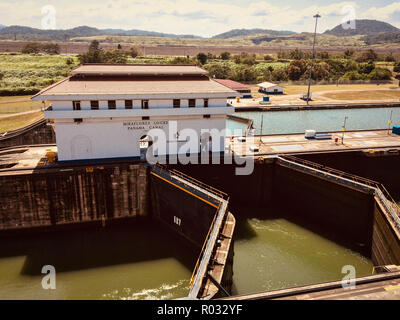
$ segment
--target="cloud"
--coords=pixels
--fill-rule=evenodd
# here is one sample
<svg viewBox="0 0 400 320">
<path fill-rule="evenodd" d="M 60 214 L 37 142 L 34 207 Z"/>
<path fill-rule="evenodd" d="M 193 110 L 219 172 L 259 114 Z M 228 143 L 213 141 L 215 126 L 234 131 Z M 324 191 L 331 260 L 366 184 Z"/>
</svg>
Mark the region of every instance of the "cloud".
<svg viewBox="0 0 400 320">
<path fill-rule="evenodd" d="M 400 13 L 400 2 L 396 2 L 391 4 L 384 7 L 376 8 L 378 7 L 372 7 L 367 10 L 363 13 L 363 17 L 366 18 L 378 20 L 391 21 L 395 22 L 398 26 L 398 22 L 396 23 L 394 18 L 397 17 Z"/>
<path fill-rule="evenodd" d="M 280 30 L 306 31 L 313 32 L 314 24 L 313 15 L 318 12 L 322 15 L 319 27 L 320 32 L 341 23 L 343 15 L 342 8 L 348 4 L 358 9 L 357 1 L 346 1 L 325 5 L 313 5 L 303 8 L 299 7 L 293 0 L 293 5 L 278 5 L 265 1 L 258 1 L 247 3 L 238 3 L 227 0 L 223 2 L 215 2 L 210 0 L 68 0 L 60 0 L 52 2 L 57 11 L 57 28 L 68 28 L 83 25 L 106 28 L 141 29 L 168 33 L 193 34 L 208 36 L 227 31 L 234 28 L 260 28 Z M 17 24 L 41 27 L 41 7 L 53 1 L 47 0 L 14 0 L 16 1 L 2 0 L 0 4 L 0 21 L 5 25 Z M 372 16 L 377 19 L 386 19 L 395 11 L 400 11 L 400 3 L 396 2 L 385 7 L 372 8 L 363 13 L 358 12 L 358 16 Z"/>
</svg>

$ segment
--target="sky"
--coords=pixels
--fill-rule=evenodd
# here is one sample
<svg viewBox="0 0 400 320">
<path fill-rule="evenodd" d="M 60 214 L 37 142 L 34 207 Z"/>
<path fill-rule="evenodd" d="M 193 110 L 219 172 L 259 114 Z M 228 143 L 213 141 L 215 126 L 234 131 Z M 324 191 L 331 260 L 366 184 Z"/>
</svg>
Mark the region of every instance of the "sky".
<svg viewBox="0 0 400 320">
<path fill-rule="evenodd" d="M 252 1 L 240 0 L 0 0 L 0 24 L 7 25 L 21 25 L 39 28 L 50 28 L 65 29 L 83 25 L 99 28 L 137 29 L 167 33 L 184 34 L 192 34 L 207 37 L 234 29 L 247 28 L 257 28 L 277 30 L 289 30 L 297 32 L 311 32 L 314 28 L 313 14 L 320 13 L 322 17 L 319 21 L 318 31 L 323 32 L 353 17 L 357 19 L 372 19 L 381 20 L 392 24 L 400 28 L 400 1 L 384 0 L 356 0 L 352 1 L 316 0 L 269 0 L 265 1 L 257 0 Z"/>
</svg>

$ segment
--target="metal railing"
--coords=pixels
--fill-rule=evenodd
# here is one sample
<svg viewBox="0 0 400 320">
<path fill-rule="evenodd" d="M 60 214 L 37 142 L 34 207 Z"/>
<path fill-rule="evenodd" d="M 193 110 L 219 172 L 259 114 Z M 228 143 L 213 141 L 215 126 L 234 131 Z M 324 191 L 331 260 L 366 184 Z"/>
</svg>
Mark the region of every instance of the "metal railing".
<svg viewBox="0 0 400 320">
<path fill-rule="evenodd" d="M 152 165 L 152 170 L 162 176 L 167 174 L 170 179 L 180 178 L 179 182 L 183 183 L 187 189 L 191 189 L 193 185 L 199 189 L 197 191 L 202 192 L 205 198 L 210 199 L 210 193 L 213 197 L 213 201 L 218 201 L 218 206 L 205 239 L 198 258 L 195 265 L 190 281 L 190 291 L 188 297 L 190 299 L 197 299 L 202 288 L 217 240 L 226 217 L 229 198 L 227 194 L 200 181 L 189 176 L 177 170 L 168 168 L 168 166 L 160 164 Z"/>
<path fill-rule="evenodd" d="M 350 180 L 354 182 L 366 185 L 375 188 L 379 183 L 373 180 L 361 177 L 332 168 L 313 162 L 299 158 L 289 155 L 280 155 L 279 157 L 293 162 L 325 172 L 342 178 Z"/>
<path fill-rule="evenodd" d="M 165 173 L 169 175 L 169 176 L 173 178 L 174 176 L 186 181 L 193 185 L 210 193 L 222 199 L 227 199 L 228 197 L 229 196 L 225 193 L 213 187 L 194 178 L 175 169 L 172 169 L 165 165 L 157 163 L 158 164 L 153 165 L 152 167 L 154 171 L 161 173 Z M 188 187 L 189 187 L 188 184 L 184 184 Z"/>
<path fill-rule="evenodd" d="M 224 200 L 219 206 L 204 242 L 203 246 L 193 272 L 190 282 L 190 291 L 188 297 L 190 299 L 197 299 L 207 275 L 207 273 L 218 238 L 222 230 L 223 224 L 226 217 L 227 211 L 228 200 Z"/>
</svg>

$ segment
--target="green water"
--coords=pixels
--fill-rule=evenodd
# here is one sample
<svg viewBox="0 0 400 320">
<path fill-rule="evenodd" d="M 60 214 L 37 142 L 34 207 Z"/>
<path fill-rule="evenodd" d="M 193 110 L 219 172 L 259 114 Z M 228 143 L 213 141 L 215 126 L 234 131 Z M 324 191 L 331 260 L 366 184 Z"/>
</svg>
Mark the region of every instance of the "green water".
<svg viewBox="0 0 400 320">
<path fill-rule="evenodd" d="M 337 244 L 293 223 L 283 219 L 264 220 L 250 219 L 238 223 L 236 232 L 234 264 L 233 294 L 241 294 L 292 287 L 341 279 L 346 275 L 341 273 L 343 265 L 351 265 L 355 267 L 357 277 L 370 275 L 372 270 L 372 262 L 359 254 Z"/>
<path fill-rule="evenodd" d="M 252 119 L 254 123 L 256 135 L 261 134 L 267 135 L 276 134 L 284 134 L 303 133 L 308 129 L 313 129 L 319 131 L 341 131 L 345 117 L 347 117 L 346 126 L 347 130 L 361 130 L 384 129 L 388 129 L 388 121 L 392 115 L 393 125 L 400 125 L 400 108 L 366 108 L 364 109 L 344 109 L 312 110 L 281 111 L 267 112 L 237 112 L 235 115 L 243 118 Z M 241 129 L 244 131 L 245 126 L 234 120 L 227 120 L 227 129 L 233 130 Z M 262 134 L 261 131 L 261 123 L 262 125 Z"/>
<path fill-rule="evenodd" d="M 141 223 L 136 226 L 132 225 L 94 230 L 84 230 L 71 233 L 53 234 L 32 237 L 19 241 L 14 240 L 2 241 L 0 247 L 0 299 L 172 299 L 187 296 L 189 288 L 189 280 L 198 254 L 197 250 L 182 245 L 182 241 L 175 239 L 169 231 L 159 227 Z M 44 290 L 41 285 L 42 279 L 41 269 L 43 265 L 53 265 L 56 270 L 56 290 Z"/>
<path fill-rule="evenodd" d="M 0 299 L 174 299 L 188 295 L 190 277 L 198 255 L 198 250 L 185 244 L 168 230 L 154 223 L 144 222 L 134 225 L 78 230 L 56 233 L 0 241 Z M 358 276 L 371 274 L 372 265 L 369 260 L 314 233 L 284 219 L 266 220 L 251 219 L 237 222 L 235 245 L 233 291 L 234 295 L 342 279 L 341 268 L 345 265 L 354 265 Z M 43 265 L 53 265 L 56 270 L 56 290 L 44 290 L 41 285 L 42 278 L 41 269 Z"/>
</svg>

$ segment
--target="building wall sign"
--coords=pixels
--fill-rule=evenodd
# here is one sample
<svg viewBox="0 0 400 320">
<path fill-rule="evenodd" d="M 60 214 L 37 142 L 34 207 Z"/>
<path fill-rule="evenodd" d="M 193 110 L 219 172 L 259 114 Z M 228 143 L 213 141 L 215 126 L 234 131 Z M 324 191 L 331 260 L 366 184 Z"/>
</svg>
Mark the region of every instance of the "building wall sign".
<svg viewBox="0 0 400 320">
<path fill-rule="evenodd" d="M 168 126 L 168 120 L 155 120 L 153 121 L 149 120 L 145 120 L 143 121 L 127 121 L 123 122 L 123 126 L 129 130 L 143 130 L 160 129 L 165 130 Z"/>
</svg>

